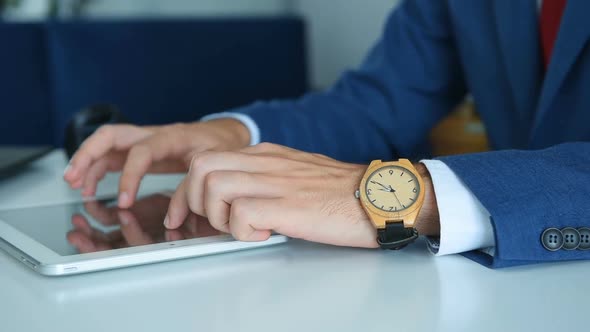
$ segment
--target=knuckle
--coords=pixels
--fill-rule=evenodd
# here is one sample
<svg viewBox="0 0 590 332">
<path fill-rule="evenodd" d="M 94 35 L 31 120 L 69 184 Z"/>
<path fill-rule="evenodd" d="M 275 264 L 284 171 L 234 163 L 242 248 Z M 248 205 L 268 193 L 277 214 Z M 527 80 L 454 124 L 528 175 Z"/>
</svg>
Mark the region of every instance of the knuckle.
<svg viewBox="0 0 590 332">
<path fill-rule="evenodd" d="M 225 180 L 222 173 L 218 171 L 214 171 L 207 174 L 204 179 L 204 186 L 206 194 L 213 194 L 223 187 Z"/>
<path fill-rule="evenodd" d="M 101 125 L 96 131 L 96 134 L 99 135 L 110 135 L 114 129 L 114 125 L 110 124 L 103 124 L 105 125 Z"/>
<path fill-rule="evenodd" d="M 191 175 L 197 175 L 203 168 L 204 170 L 206 166 L 209 162 L 212 154 L 209 152 L 203 152 L 201 153 L 195 154 L 192 158 L 190 165 L 190 171 Z"/>
<path fill-rule="evenodd" d="M 94 136 L 100 137 L 101 140 L 107 141 L 111 141 L 115 136 L 116 125 L 110 124 L 105 124 L 103 125 L 102 125 L 95 131 Z"/>
<path fill-rule="evenodd" d="M 237 223 L 247 223 L 251 216 L 251 210 L 249 206 L 249 202 L 245 199 L 235 199 L 231 205 L 230 215 L 232 222 Z"/>
<path fill-rule="evenodd" d="M 129 151 L 129 158 L 137 157 L 142 156 L 149 156 L 151 153 L 151 149 L 147 146 L 144 144 L 139 143 L 133 146 Z"/>
<path fill-rule="evenodd" d="M 279 146 L 273 143 L 266 142 L 262 142 L 255 146 L 260 150 L 263 151 L 274 151 L 278 149 L 279 147 Z"/>
</svg>

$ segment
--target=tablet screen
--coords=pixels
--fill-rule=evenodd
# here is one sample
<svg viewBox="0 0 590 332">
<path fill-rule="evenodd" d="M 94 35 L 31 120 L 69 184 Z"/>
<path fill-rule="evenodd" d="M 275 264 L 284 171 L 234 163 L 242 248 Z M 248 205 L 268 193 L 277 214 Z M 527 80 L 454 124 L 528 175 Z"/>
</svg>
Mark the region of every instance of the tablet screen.
<svg viewBox="0 0 590 332">
<path fill-rule="evenodd" d="M 116 199 L 104 199 L 86 202 L 11 210 L 0 211 L 0 219 L 30 237 L 57 253 L 64 256 L 151 244 L 220 235 L 222 233 L 214 229 L 205 218 L 195 215 L 189 216 L 181 227 L 175 230 L 167 230 L 163 225 L 170 198 L 162 194 L 155 194 L 139 198 L 130 209 L 119 209 L 116 205 Z"/>
</svg>

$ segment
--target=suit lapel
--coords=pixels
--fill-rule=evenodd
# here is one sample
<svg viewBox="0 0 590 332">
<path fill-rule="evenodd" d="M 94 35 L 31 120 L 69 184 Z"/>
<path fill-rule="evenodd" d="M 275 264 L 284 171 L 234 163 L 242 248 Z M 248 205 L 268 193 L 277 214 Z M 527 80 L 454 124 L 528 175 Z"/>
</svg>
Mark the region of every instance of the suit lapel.
<svg viewBox="0 0 590 332">
<path fill-rule="evenodd" d="M 513 102 L 521 122 L 519 127 L 527 131 L 531 128 L 540 89 L 542 64 L 538 23 L 538 14 L 536 0 L 517 1 L 511 0 L 494 0 L 494 11 L 497 33 L 501 56 L 512 92 Z"/>
<path fill-rule="evenodd" d="M 590 37 L 590 1 L 584 0 L 568 0 L 562 19 L 556 42 L 555 42 L 551 60 L 547 71 L 535 120 L 534 129 L 538 128 L 546 114 L 550 108 L 551 104 L 563 82 L 584 46 Z"/>
</svg>

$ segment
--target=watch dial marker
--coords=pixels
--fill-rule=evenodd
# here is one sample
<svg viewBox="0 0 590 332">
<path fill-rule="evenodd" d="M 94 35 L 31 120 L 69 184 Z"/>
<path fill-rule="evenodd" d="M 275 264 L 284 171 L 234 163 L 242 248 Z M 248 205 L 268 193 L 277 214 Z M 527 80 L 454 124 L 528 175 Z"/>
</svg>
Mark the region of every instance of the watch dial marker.
<svg viewBox="0 0 590 332">
<path fill-rule="evenodd" d="M 401 213 L 412 206 L 418 199 L 420 188 L 415 174 L 401 166 L 383 166 L 385 167 L 379 168 L 366 179 L 364 193 L 365 197 L 375 209 L 390 213 Z"/>
</svg>

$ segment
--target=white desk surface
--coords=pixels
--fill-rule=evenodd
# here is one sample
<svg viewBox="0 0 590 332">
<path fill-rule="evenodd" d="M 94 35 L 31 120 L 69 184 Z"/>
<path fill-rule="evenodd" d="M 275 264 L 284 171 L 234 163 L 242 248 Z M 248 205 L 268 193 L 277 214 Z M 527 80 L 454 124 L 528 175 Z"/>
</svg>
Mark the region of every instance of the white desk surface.
<svg viewBox="0 0 590 332">
<path fill-rule="evenodd" d="M 460 256 L 433 257 L 421 241 L 402 251 L 365 250 L 333 247 L 291 240 L 288 244 L 263 249 L 68 277 L 52 278 L 38 275 L 0 250 L 0 331 L 324 331 L 581 331 L 588 330 L 588 310 L 590 306 L 590 262 L 548 264 L 491 271 Z M 0 208 L 79 199 L 79 194 L 68 189 L 61 179 L 65 158 L 59 150 L 30 166 L 27 172 L 11 179 L 0 180 Z M 173 189 L 181 176 L 146 177 L 141 190 Z M 108 176 L 98 193 L 115 193 L 117 178 Z"/>
</svg>

